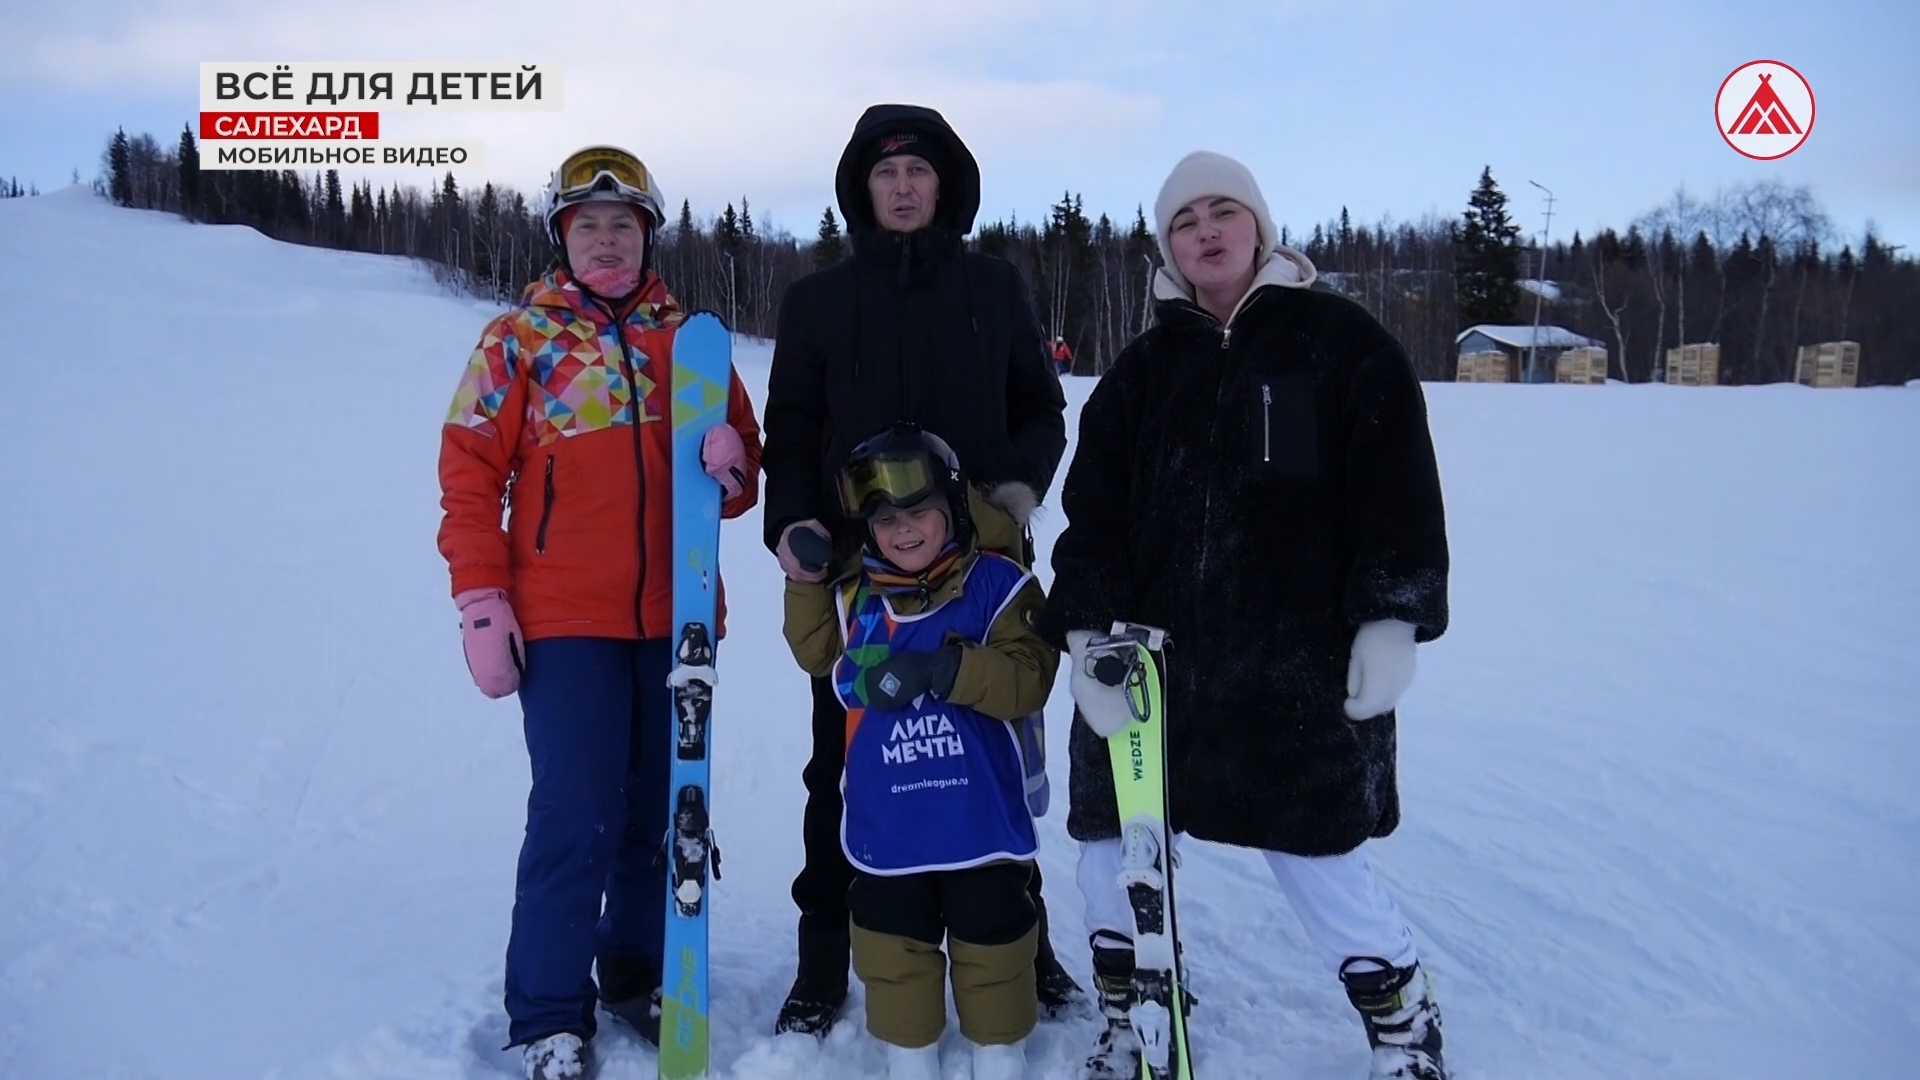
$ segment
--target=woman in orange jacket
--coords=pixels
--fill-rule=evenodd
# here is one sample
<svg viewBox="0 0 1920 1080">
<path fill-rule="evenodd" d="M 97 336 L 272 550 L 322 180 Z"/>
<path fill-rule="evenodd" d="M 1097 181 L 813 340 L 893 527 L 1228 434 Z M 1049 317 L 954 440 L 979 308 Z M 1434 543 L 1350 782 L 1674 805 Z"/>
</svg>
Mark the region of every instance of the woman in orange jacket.
<svg viewBox="0 0 1920 1080">
<path fill-rule="evenodd" d="M 668 685 L 672 601 L 671 356 L 683 313 L 649 264 L 664 205 L 644 164 L 622 149 L 593 146 L 568 157 L 549 184 L 547 226 L 560 266 L 526 289 L 518 306 L 489 321 L 466 367 L 444 426 L 439 462 L 444 514 L 437 542 L 449 565 L 468 665 L 482 693 L 495 698 L 518 692 L 532 772 L 525 838 L 520 854 L 505 977 L 510 1046 L 521 1046 L 528 1080 L 584 1076 L 597 1001 L 657 1044 L 665 906 L 664 868 L 655 861 L 666 828 L 672 698 Z M 738 517 L 758 501 L 760 435 L 748 394 L 735 376 L 726 420 L 703 437 L 702 466 L 724 489 L 722 516 Z"/>
</svg>

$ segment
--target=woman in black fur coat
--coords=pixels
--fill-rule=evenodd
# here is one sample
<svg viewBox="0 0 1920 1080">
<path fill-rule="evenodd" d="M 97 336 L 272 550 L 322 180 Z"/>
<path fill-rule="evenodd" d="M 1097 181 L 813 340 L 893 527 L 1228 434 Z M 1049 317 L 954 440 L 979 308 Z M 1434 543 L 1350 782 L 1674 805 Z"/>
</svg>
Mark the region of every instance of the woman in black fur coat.
<svg viewBox="0 0 1920 1080">
<path fill-rule="evenodd" d="M 1077 718 L 1071 733 L 1070 834 L 1083 844 L 1079 872 L 1108 1027 L 1088 1064 L 1090 1077 L 1132 1076 L 1139 1054 L 1126 1018 L 1133 961 L 1131 913 L 1117 879 L 1121 850 L 1106 738 L 1129 722 L 1123 691 L 1102 686 L 1085 670 L 1087 640 L 1121 620 L 1168 630 L 1168 762 L 1173 831 L 1261 851 L 1324 963 L 1341 979 L 1367 1027 L 1375 1077 L 1444 1080 L 1439 1016 L 1405 919 L 1373 873 L 1364 844 L 1398 826 L 1394 708 L 1414 676 L 1416 647 L 1446 630 L 1448 561 L 1441 488 L 1420 385 L 1400 344 L 1359 305 L 1320 287 L 1307 257 L 1280 244 L 1261 192 L 1242 164 L 1199 151 L 1174 168 L 1155 203 L 1158 240 L 1166 266 L 1156 274 L 1157 323 L 1123 351 L 1082 410 L 1077 448 L 1061 493 L 1068 524 L 1052 553 L 1054 580 L 1042 630 L 1071 651 Z"/>
</svg>

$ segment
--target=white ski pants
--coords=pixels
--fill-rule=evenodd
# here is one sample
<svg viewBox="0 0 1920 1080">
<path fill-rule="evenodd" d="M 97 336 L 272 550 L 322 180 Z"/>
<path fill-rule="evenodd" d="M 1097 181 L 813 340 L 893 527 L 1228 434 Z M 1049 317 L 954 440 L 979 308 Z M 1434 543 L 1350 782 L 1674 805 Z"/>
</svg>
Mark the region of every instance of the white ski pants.
<svg viewBox="0 0 1920 1080">
<path fill-rule="evenodd" d="M 1396 967 L 1410 966 L 1417 958 L 1415 945 L 1404 917 L 1380 883 L 1363 845 L 1339 856 L 1309 858 L 1271 851 L 1260 851 L 1280 889 L 1303 924 L 1307 938 L 1329 971 L 1338 974 L 1343 963 L 1353 957 L 1382 957 Z M 1090 934 L 1130 944 L 1134 930 L 1132 911 L 1118 878 L 1121 868 L 1121 840 L 1113 839 L 1081 843 L 1077 879 L 1085 906 L 1085 923 Z M 1178 834 L 1173 841 L 1176 853 L 1186 839 Z"/>
</svg>

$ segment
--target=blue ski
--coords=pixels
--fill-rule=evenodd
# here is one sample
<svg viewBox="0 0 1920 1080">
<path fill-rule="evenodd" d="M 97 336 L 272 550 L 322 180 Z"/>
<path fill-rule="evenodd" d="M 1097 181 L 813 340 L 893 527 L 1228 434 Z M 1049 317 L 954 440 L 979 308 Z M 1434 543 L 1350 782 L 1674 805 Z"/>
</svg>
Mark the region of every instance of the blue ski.
<svg viewBox="0 0 1920 1080">
<path fill-rule="evenodd" d="M 709 883 L 719 878 L 719 857 L 709 820 L 710 726 L 715 669 L 719 529 L 722 494 L 720 486 L 704 473 L 699 452 L 706 430 L 725 421 L 732 374 L 731 333 L 719 316 L 704 311 L 691 314 L 675 333 L 671 373 L 674 567 L 672 606 L 676 630 L 675 663 L 669 679 L 674 691 L 675 717 L 669 789 L 668 884 L 659 1063 L 661 1080 L 694 1080 L 709 1074 Z"/>
</svg>

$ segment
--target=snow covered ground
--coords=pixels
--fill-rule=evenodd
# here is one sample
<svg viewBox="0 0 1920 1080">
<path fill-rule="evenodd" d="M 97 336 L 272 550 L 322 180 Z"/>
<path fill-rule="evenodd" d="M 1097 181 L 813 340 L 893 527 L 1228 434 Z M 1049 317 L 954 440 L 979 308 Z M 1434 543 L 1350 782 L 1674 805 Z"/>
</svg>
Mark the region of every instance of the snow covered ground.
<svg viewBox="0 0 1920 1080">
<path fill-rule="evenodd" d="M 277 245 L 244 228 L 195 226 L 70 192 L 0 202 L 0 324 L 7 326 L 0 609 L 0 1075 L 37 1080 L 471 1078 L 506 1076 L 500 972 L 527 779 L 516 708 L 471 688 L 435 542 L 437 427 L 488 307 L 447 297 L 398 260 Z M 1441 385 L 1428 387 L 1455 551 L 1452 633 L 1427 649 L 1401 719 L 1405 826 L 1376 852 L 1433 970 L 1459 1079 L 1920 1076 L 1920 541 L 1920 396 L 1905 390 Z M 778 569 L 759 543 L 758 513 L 724 530 L 732 631 L 716 708 L 715 823 L 727 860 L 715 904 L 715 1061 L 740 1080 L 876 1076 L 883 1056 L 854 1013 L 823 1046 L 778 1044 L 766 1034 L 789 977 L 807 729 L 804 681 L 779 638 Z M 1362 1030 L 1254 856 L 1195 844 L 1181 879 L 1200 1077 L 1354 1080 L 1367 1068 Z M 1087 962 L 1061 796 L 1043 829 L 1055 943 L 1084 980 Z M 1034 1077 L 1070 1078 L 1098 1022 L 1045 1024 L 1033 1040 Z M 652 1078 L 653 1056 L 610 1026 L 603 1077 Z M 1067 696 L 1062 684 L 1050 712 L 1056 791 L 1064 791 Z M 760 402 L 769 351 L 745 342 L 740 363 Z M 1067 381 L 1076 413 L 1093 381 Z M 1041 522 L 1043 558 L 1062 522 Z"/>
</svg>

